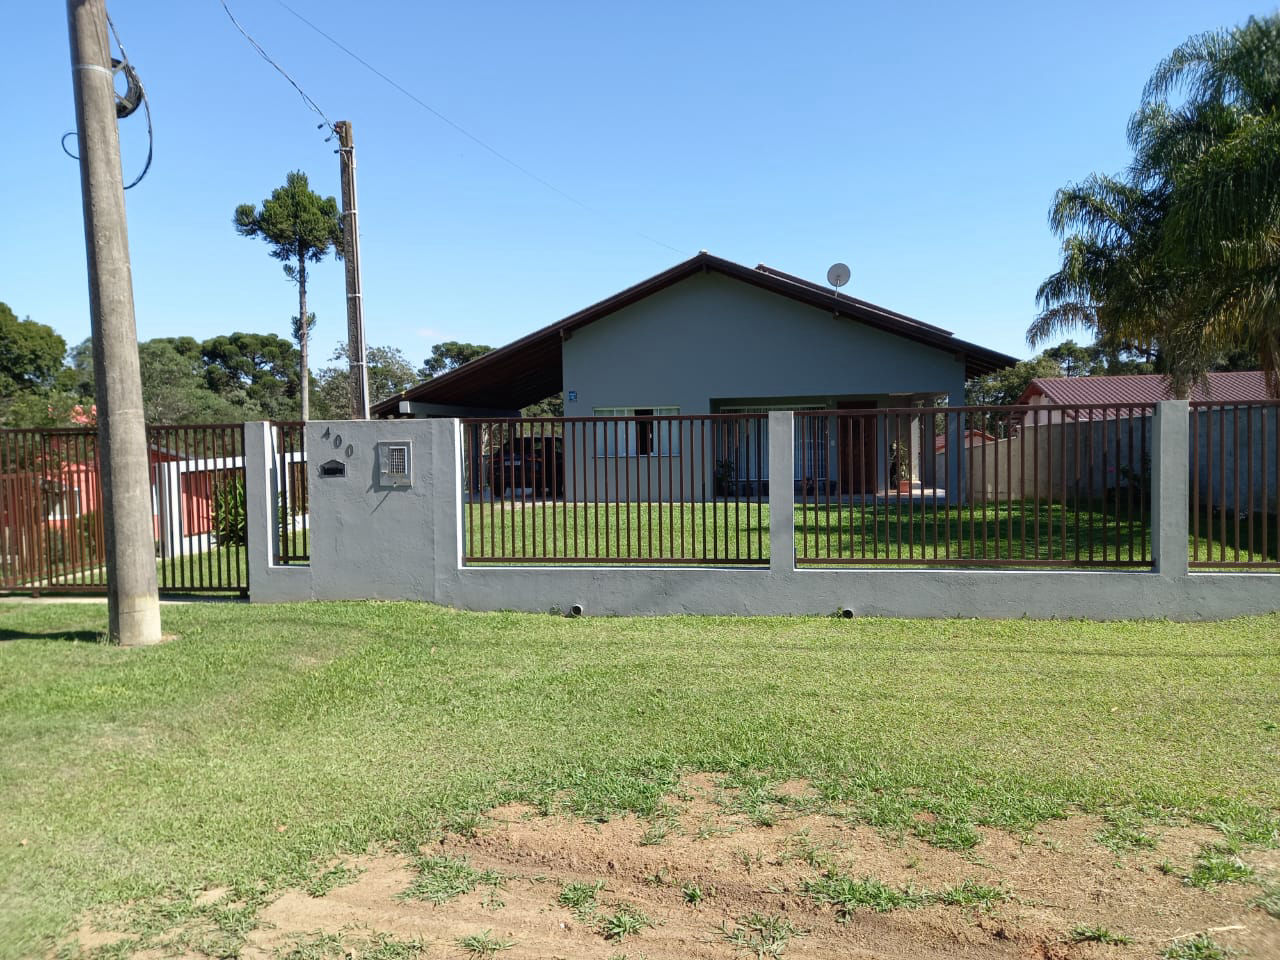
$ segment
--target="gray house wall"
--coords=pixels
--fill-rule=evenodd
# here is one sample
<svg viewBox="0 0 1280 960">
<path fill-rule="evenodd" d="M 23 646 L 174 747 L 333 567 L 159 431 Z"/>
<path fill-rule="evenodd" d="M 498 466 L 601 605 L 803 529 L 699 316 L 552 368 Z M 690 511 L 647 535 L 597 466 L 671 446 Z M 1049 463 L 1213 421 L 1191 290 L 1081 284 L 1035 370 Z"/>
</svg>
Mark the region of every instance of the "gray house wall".
<svg viewBox="0 0 1280 960">
<path fill-rule="evenodd" d="M 598 407 L 678 406 L 682 414 L 710 413 L 713 400 L 782 397 L 879 397 L 891 394 L 926 393 L 963 398 L 965 365 L 961 357 L 823 311 L 718 274 L 710 273 L 691 277 L 574 332 L 562 345 L 566 416 L 588 416 Z"/>
<path fill-rule="evenodd" d="M 819 397 L 824 403 L 863 398 L 881 407 L 908 405 L 910 395 L 945 396 L 962 403 L 965 379 L 964 358 L 792 300 L 712 272 L 691 277 L 574 332 L 562 346 L 566 417 L 592 416 L 600 408 L 678 407 L 680 415 L 713 413 L 724 406 L 763 406 Z M 716 456 L 688 434 L 678 456 L 625 457 L 617 470 L 612 456 L 595 457 L 595 443 L 590 444 L 593 463 L 585 465 L 566 455 L 566 483 L 586 499 L 598 496 L 604 476 L 619 473 L 645 488 L 655 477 L 685 477 L 687 490 L 701 491 L 715 469 Z M 831 434 L 827 462 L 834 463 L 837 439 Z M 741 467 L 739 476 L 757 476 L 750 466 Z M 958 474 L 948 486 L 959 487 Z"/>
</svg>

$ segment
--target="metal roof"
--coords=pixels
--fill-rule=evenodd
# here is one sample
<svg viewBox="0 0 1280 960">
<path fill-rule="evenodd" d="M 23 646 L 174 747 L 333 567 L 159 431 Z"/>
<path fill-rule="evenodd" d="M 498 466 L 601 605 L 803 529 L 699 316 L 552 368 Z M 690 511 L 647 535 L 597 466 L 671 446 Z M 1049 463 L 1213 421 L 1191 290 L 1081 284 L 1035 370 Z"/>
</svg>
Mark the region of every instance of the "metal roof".
<svg viewBox="0 0 1280 960">
<path fill-rule="evenodd" d="M 1041 396 L 1053 404 L 1094 404 L 1147 405 L 1174 398 L 1167 378 L 1160 374 L 1043 378 L 1034 379 L 1018 400 L 1018 404 L 1028 403 L 1032 397 Z M 1210 401 L 1231 404 L 1271 400 L 1264 373 L 1260 371 L 1208 373 L 1208 384 L 1199 384 L 1191 392 L 1189 399 L 1193 401 Z"/>
<path fill-rule="evenodd" d="M 864 324 L 934 347 L 959 354 L 964 358 L 967 378 L 982 375 L 1016 363 L 1013 357 L 955 338 L 950 332 L 760 264 L 753 269 L 704 252 L 608 298 L 452 370 L 373 405 L 373 416 L 396 416 L 403 401 L 439 406 L 518 410 L 563 390 L 561 340 L 572 332 L 699 272 L 716 272 Z"/>
</svg>

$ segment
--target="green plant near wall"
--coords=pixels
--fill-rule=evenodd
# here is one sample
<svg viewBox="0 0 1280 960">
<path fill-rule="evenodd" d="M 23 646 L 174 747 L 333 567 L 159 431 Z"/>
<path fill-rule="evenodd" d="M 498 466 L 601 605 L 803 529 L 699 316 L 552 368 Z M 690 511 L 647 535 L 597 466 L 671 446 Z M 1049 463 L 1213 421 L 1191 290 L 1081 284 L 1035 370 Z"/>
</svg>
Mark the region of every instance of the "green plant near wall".
<svg viewBox="0 0 1280 960">
<path fill-rule="evenodd" d="M 99 522 L 97 511 L 88 511 L 70 520 L 64 525 L 50 527 L 50 559 L 55 563 L 75 567 L 100 562 L 104 559 L 98 539 Z"/>
<path fill-rule="evenodd" d="M 224 546 L 241 546 L 247 543 L 247 525 L 244 482 L 242 477 L 234 476 L 214 489 L 214 531 L 218 544 Z"/>
</svg>

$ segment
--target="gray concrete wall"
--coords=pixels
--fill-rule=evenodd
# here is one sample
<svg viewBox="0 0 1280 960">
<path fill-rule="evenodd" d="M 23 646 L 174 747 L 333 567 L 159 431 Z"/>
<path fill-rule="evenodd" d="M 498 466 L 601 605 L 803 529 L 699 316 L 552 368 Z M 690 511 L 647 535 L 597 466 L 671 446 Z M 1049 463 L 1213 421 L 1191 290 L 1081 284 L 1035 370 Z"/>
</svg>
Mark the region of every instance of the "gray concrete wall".
<svg viewBox="0 0 1280 960">
<path fill-rule="evenodd" d="M 1194 492 L 1204 507 L 1237 509 L 1243 513 L 1267 512 L 1277 514 L 1277 472 L 1280 468 L 1280 439 L 1277 435 L 1277 420 L 1280 416 L 1280 407 L 1226 407 L 1196 412 L 1192 426 L 1193 444 L 1199 448 L 1197 467 L 1193 474 Z M 1249 484 L 1252 476 L 1254 499 L 1249 503 Z"/>
<path fill-rule="evenodd" d="M 1148 483 L 1152 457 L 1152 420 L 1151 416 L 1082 422 L 1056 422 L 1022 426 L 1017 436 L 950 450 L 950 457 L 962 457 L 968 474 L 964 493 L 980 503 L 1005 498 L 1038 498 L 1054 502 L 1075 497 L 1095 498 L 1119 487 Z M 945 454 L 936 454 L 936 461 L 941 464 Z"/>
<path fill-rule="evenodd" d="M 829 614 L 847 606 L 860 615 L 919 617 L 1007 617 L 1118 619 L 1153 617 L 1187 620 L 1212 619 L 1280 610 L 1280 575 L 1186 573 L 1188 420 L 1185 404 L 1164 406 L 1154 425 L 1156 570 L 1150 572 L 913 570 L 797 570 L 794 564 L 790 522 L 794 499 L 789 484 L 770 485 L 772 565 L 764 569 L 581 568 L 575 567 L 466 568 L 462 564 L 462 489 L 460 429 L 454 420 L 310 424 L 312 567 L 272 568 L 267 535 L 271 466 L 268 424 L 246 432 L 249 470 L 251 600 L 256 601 L 369 597 L 429 601 L 472 610 L 551 611 L 582 604 L 587 614 L 646 615 L 691 613 L 760 615 Z M 414 486 L 406 490 L 387 491 L 377 487 L 373 447 L 378 439 L 412 441 Z M 789 474 L 794 453 L 791 416 L 777 413 L 770 417 L 770 454 L 775 475 Z M 331 456 L 334 430 L 343 434 L 339 449 L 349 468 L 345 479 L 318 478 L 318 465 Z"/>
</svg>

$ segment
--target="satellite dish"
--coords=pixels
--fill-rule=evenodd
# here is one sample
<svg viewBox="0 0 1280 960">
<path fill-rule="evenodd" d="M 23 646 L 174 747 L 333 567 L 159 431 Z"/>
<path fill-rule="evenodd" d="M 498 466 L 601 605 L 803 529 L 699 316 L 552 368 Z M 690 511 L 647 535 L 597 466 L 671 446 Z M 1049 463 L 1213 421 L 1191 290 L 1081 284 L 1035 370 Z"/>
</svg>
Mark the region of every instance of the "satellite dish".
<svg viewBox="0 0 1280 960">
<path fill-rule="evenodd" d="M 851 274 L 850 268 L 844 263 L 837 262 L 830 267 L 827 273 L 827 282 L 837 289 L 845 285 L 849 281 Z"/>
</svg>

